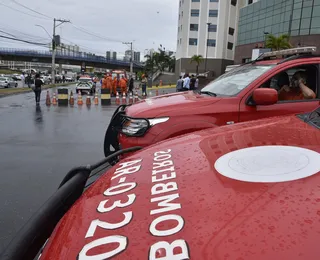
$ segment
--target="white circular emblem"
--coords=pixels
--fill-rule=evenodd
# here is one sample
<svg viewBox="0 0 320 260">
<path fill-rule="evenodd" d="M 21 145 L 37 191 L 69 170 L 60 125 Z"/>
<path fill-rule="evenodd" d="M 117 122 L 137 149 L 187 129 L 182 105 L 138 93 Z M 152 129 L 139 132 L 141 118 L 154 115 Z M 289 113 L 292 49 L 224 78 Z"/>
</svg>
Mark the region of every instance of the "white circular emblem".
<svg viewBox="0 0 320 260">
<path fill-rule="evenodd" d="M 219 158 L 216 162 L 215 165 L 216 170 L 222 175 L 236 180 L 248 182 L 260 182 L 264 183 L 283 182 L 296 180 L 312 176 L 320 171 L 320 154 L 314 151 L 298 147 L 284 146 L 259 146 L 257 147 L 247 148 L 228 153 Z"/>
</svg>

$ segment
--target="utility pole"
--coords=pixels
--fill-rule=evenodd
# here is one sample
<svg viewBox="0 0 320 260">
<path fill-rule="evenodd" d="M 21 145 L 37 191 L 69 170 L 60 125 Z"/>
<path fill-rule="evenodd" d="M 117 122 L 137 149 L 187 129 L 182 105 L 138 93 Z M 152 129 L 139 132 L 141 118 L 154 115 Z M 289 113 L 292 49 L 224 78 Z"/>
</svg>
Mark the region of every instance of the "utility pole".
<svg viewBox="0 0 320 260">
<path fill-rule="evenodd" d="M 56 28 L 64 23 L 69 23 L 70 21 L 71 20 L 57 19 L 54 18 L 53 31 L 52 48 L 52 66 L 51 81 L 53 85 L 55 82 L 55 65 L 56 47 L 59 43 L 60 45 L 60 42 L 57 42 L 57 38 L 55 32 L 56 34 Z M 56 25 L 56 22 L 60 22 L 60 23 Z"/>
<path fill-rule="evenodd" d="M 209 43 L 208 45 L 209 41 L 210 31 L 210 27 L 212 23 L 208 22 L 207 25 L 208 27 L 207 32 L 208 30 L 207 43 L 206 53 L 205 66 L 205 74 L 207 71 L 207 63 L 208 51 Z"/>
<path fill-rule="evenodd" d="M 132 77 L 133 73 L 133 42 L 123 42 L 123 44 L 130 45 L 131 56 L 130 61 L 130 73 Z"/>
</svg>

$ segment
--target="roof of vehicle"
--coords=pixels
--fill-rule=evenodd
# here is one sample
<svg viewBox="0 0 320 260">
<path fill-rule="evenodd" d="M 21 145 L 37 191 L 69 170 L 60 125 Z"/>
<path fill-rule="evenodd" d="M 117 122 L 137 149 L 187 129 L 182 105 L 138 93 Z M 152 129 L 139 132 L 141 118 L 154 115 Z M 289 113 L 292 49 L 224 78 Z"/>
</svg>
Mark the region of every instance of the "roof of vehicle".
<svg viewBox="0 0 320 260">
<path fill-rule="evenodd" d="M 315 260 L 319 258 L 320 250 L 318 243 L 320 236 L 319 208 L 320 162 L 320 131 L 294 116 L 267 119 L 205 130 L 165 141 L 145 149 L 122 161 L 100 178 L 71 208 L 56 228 L 45 248 L 41 259 L 82 259 L 99 255 L 99 259 L 168 259 L 171 254 L 180 255 L 175 259 L 196 259 L 209 260 L 218 259 L 275 260 L 290 259 L 294 260 L 303 259 Z"/>
</svg>

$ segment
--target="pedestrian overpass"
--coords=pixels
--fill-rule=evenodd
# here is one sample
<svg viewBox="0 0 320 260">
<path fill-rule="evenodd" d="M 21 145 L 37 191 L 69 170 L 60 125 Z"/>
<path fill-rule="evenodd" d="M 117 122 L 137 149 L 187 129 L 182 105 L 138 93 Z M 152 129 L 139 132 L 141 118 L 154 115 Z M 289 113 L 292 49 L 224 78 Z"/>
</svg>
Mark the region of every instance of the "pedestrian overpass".
<svg viewBox="0 0 320 260">
<path fill-rule="evenodd" d="M 84 62 L 86 66 L 93 67 L 111 69 L 125 69 L 129 70 L 130 66 L 130 62 L 121 60 L 109 59 L 105 57 L 84 53 L 71 53 L 67 54 L 58 50 L 56 53 L 56 64 L 63 65 L 76 65 L 81 66 Z M 49 51 L 42 51 L 23 49 L 0 48 L 0 60 L 20 61 L 27 62 L 51 63 L 52 59 L 52 53 Z M 133 68 L 135 72 L 143 68 L 143 63 L 133 62 Z"/>
</svg>

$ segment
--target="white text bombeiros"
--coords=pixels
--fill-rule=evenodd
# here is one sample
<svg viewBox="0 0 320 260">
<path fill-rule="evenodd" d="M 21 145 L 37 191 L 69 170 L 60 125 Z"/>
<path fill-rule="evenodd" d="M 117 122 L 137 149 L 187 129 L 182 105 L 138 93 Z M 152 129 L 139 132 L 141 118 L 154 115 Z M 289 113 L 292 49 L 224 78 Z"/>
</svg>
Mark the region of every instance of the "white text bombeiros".
<svg viewBox="0 0 320 260">
<path fill-rule="evenodd" d="M 154 153 L 152 176 L 151 200 L 152 208 L 150 211 L 150 215 L 155 217 L 149 225 L 149 231 L 155 237 L 163 238 L 166 237 L 169 239 L 172 235 L 176 234 L 182 230 L 185 224 L 181 215 L 173 214 L 181 208 L 181 204 L 176 200 L 179 198 L 178 185 L 174 180 L 176 176 L 175 168 L 172 160 L 171 149 L 165 151 L 161 151 Z M 118 180 L 118 185 L 110 187 L 103 193 L 107 200 L 101 201 L 97 207 L 97 211 L 103 215 L 119 208 L 125 208 L 133 204 L 136 199 L 135 193 L 127 194 L 127 201 L 116 200 L 114 196 L 128 193 L 136 188 L 137 183 L 133 182 L 126 182 L 126 176 L 140 171 L 142 159 L 121 163 L 119 168 L 117 168 L 111 180 Z M 127 236 L 115 235 L 96 239 L 88 243 L 83 247 L 78 256 L 78 260 L 94 260 L 111 259 L 126 250 L 129 242 Z M 151 246 L 149 252 L 149 260 L 175 260 L 190 259 L 186 241 L 182 239 L 169 242 L 161 240 Z M 113 230 L 121 228 L 130 223 L 133 218 L 133 211 L 128 211 L 123 213 L 123 220 L 118 223 L 111 223 L 97 219 L 92 220 L 86 234 L 85 238 L 93 238 L 98 227 L 105 230 Z M 88 251 L 101 246 L 110 244 L 112 243 L 118 244 L 117 248 L 100 254 L 93 255 Z M 175 223 L 174 227 L 170 226 L 167 230 L 163 228 L 168 221 Z M 163 224 L 161 230 L 156 228 L 159 224 Z"/>
</svg>

